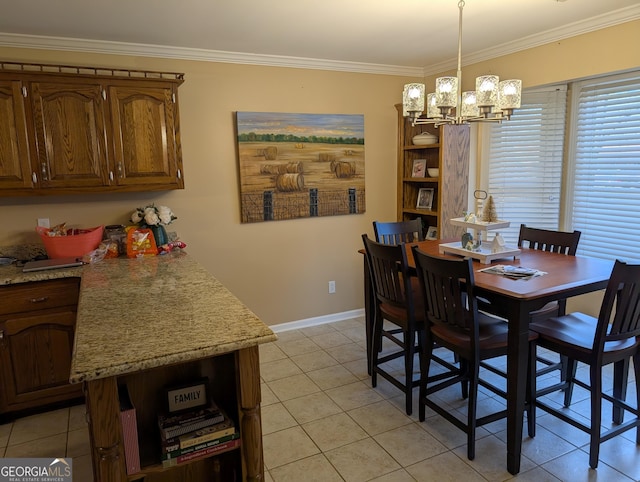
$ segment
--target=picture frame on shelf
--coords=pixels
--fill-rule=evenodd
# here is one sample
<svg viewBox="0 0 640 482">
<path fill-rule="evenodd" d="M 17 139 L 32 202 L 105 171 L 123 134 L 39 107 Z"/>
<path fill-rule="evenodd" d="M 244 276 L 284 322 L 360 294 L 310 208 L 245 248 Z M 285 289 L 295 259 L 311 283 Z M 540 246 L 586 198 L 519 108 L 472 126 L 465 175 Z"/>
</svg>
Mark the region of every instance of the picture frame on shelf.
<svg viewBox="0 0 640 482">
<path fill-rule="evenodd" d="M 432 208 L 434 193 L 434 188 L 420 188 L 418 192 L 416 207 L 418 209 L 426 209 L 431 210 Z"/>
<path fill-rule="evenodd" d="M 415 177 L 424 178 L 426 174 L 426 159 L 414 159 L 413 161 L 411 177 Z"/>
<path fill-rule="evenodd" d="M 429 226 L 427 231 L 425 239 L 428 240 L 437 240 L 437 227 L 435 226 Z"/>
</svg>

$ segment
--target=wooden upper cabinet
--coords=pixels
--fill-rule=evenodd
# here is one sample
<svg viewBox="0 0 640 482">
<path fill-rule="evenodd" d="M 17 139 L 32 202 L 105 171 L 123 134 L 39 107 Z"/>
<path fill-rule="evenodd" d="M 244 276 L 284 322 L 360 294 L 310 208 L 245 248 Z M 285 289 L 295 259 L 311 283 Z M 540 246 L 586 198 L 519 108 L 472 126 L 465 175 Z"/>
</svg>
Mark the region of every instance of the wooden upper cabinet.
<svg viewBox="0 0 640 482">
<path fill-rule="evenodd" d="M 71 82 L 60 83 L 32 82 L 31 89 L 37 156 L 36 172 L 42 188 L 67 188 L 87 186 L 109 186 L 107 155 L 105 136 L 105 120 L 103 90 L 100 84 L 75 83 Z"/>
<path fill-rule="evenodd" d="M 114 70 L 98 68 L 6 63 L 0 61 L 0 196 L 12 196 L 85 193 L 119 191 L 126 192 L 179 189 L 184 188 L 178 116 L 177 88 L 183 81 L 183 74 L 141 71 Z"/>
<path fill-rule="evenodd" d="M 29 188 L 33 186 L 28 138 L 27 133 L 22 81 L 8 81 L 0 79 L 0 189 L 12 189 Z"/>
<path fill-rule="evenodd" d="M 122 85 L 110 86 L 108 96 L 111 106 L 113 138 L 115 178 L 118 185 L 173 185 L 183 187 L 180 148 L 176 123 L 176 88 L 171 84 L 165 86 L 149 87 L 126 86 Z"/>
</svg>

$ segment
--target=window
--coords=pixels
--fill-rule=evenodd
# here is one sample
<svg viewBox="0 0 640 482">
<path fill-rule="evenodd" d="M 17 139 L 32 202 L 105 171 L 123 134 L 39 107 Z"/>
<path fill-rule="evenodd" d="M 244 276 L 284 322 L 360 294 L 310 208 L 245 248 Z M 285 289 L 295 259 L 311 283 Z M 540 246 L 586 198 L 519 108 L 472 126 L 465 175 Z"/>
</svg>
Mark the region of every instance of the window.
<svg viewBox="0 0 640 482">
<path fill-rule="evenodd" d="M 570 116 L 566 114 L 566 95 L 562 86 L 555 91 L 524 91 L 521 109 L 516 110 L 511 121 L 485 129 L 485 146 L 481 157 L 484 175 L 481 184 L 495 199 L 499 218 L 511 221 L 511 227 L 501 233 L 509 245 L 515 244 L 520 223 L 547 229 L 580 230 L 582 234 L 577 254 L 602 258 L 638 262 L 640 254 L 636 241 L 637 221 L 640 209 L 640 71 L 571 83 Z M 563 162 L 563 134 L 567 123 L 569 132 L 566 144 L 567 159 Z M 566 174 L 564 186 L 560 183 L 564 167 Z"/>
<path fill-rule="evenodd" d="M 611 259 L 618 259 L 637 262 L 640 258 L 637 238 L 640 207 L 640 71 L 630 74 L 615 76 L 576 83 L 572 99 L 575 111 L 571 126 L 572 138 L 569 171 L 573 173 L 569 199 L 573 200 L 567 207 L 568 216 L 574 229 L 582 231 L 578 254 Z"/>
<path fill-rule="evenodd" d="M 487 174 L 482 184 L 494 200 L 498 217 L 511 222 L 510 228 L 499 231 L 507 244 L 516 245 L 520 224 L 549 229 L 558 229 L 559 224 L 560 202 L 566 109 L 566 86 L 523 91 L 522 106 L 514 112 L 510 121 L 499 124 L 486 124 L 486 148 L 481 157 L 489 161 Z"/>
</svg>

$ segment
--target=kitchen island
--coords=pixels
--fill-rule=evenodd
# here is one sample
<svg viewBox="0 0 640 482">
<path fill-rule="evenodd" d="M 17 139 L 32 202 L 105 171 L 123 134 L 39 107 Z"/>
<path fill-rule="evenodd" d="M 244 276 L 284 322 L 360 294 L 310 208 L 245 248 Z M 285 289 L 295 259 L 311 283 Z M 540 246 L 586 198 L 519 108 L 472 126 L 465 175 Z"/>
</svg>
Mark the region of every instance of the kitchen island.
<svg viewBox="0 0 640 482">
<path fill-rule="evenodd" d="M 84 383 L 95 481 L 115 482 L 142 480 L 146 482 L 169 481 L 264 480 L 260 403 L 260 385 L 258 345 L 276 340 L 276 334 L 186 252 L 174 252 L 167 255 L 134 259 L 120 258 L 106 260 L 79 268 L 55 270 L 26 276 L 16 273 L 3 279 L 3 284 L 24 283 L 37 280 L 80 275 L 81 279 L 70 379 L 71 383 Z M 241 446 L 211 457 L 172 467 L 162 467 L 157 416 L 166 410 L 165 387 L 185 385 L 207 376 L 209 396 L 236 421 L 240 432 Z M 126 386 L 136 411 L 141 468 L 139 473 L 127 475 L 123 434 L 119 417 L 118 386 Z"/>
</svg>

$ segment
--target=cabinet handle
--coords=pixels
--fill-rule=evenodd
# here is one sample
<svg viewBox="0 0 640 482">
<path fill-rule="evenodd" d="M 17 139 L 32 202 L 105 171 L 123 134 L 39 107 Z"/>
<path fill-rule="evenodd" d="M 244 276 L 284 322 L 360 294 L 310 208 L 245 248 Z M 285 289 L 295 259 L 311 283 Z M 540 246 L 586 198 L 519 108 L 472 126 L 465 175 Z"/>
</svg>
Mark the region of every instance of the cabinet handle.
<svg viewBox="0 0 640 482">
<path fill-rule="evenodd" d="M 105 101 L 106 99 L 106 90 L 102 89 L 102 97 Z"/>
<path fill-rule="evenodd" d="M 180 179 L 181 179 L 181 171 L 179 168 L 177 171 L 177 178 Z"/>
<path fill-rule="evenodd" d="M 114 176 L 113 171 L 110 171 L 109 173 L 109 177 L 110 181 L 113 181 L 114 180 Z"/>
<path fill-rule="evenodd" d="M 120 161 L 117 166 L 118 172 L 118 176 L 121 177 L 123 176 L 123 171 L 122 164 Z"/>
<path fill-rule="evenodd" d="M 48 299 L 48 297 L 41 297 L 39 298 L 34 298 L 30 299 L 30 302 L 33 303 L 39 303 L 46 302 Z"/>
<path fill-rule="evenodd" d="M 3 340 L 4 338 L 4 330 L 0 330 L 0 340 Z"/>
<path fill-rule="evenodd" d="M 47 180 L 48 180 L 47 166 L 45 162 L 44 161 L 41 165 L 42 179 L 46 181 Z"/>
<path fill-rule="evenodd" d="M 175 93 L 172 93 L 172 100 L 175 105 L 176 102 L 176 98 Z"/>
<path fill-rule="evenodd" d="M 34 172 L 32 172 L 32 180 L 35 185 L 37 182 L 37 174 Z"/>
<path fill-rule="evenodd" d="M 25 86 L 22 86 L 22 93 L 23 97 L 27 98 L 27 90 Z"/>
</svg>

